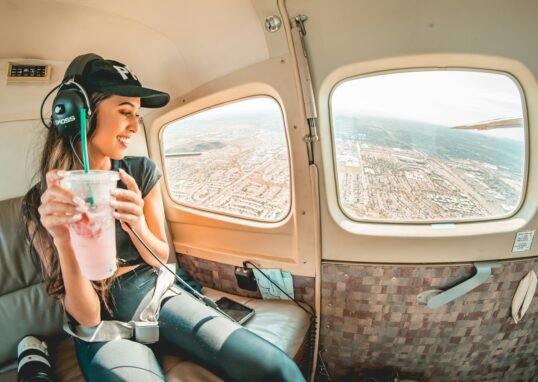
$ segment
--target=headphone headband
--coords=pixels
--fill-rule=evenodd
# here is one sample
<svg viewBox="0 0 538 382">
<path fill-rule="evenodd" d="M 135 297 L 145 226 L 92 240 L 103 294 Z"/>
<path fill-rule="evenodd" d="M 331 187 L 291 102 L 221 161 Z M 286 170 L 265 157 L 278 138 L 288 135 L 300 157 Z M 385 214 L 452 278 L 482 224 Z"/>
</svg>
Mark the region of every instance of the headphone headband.
<svg viewBox="0 0 538 382">
<path fill-rule="evenodd" d="M 69 65 L 65 72 L 64 77 L 62 82 L 64 82 L 71 78 L 76 78 L 82 75 L 86 66 L 90 61 L 97 60 L 102 60 L 103 58 L 96 54 L 92 53 L 88 53 L 83 55 L 77 56 Z"/>
</svg>

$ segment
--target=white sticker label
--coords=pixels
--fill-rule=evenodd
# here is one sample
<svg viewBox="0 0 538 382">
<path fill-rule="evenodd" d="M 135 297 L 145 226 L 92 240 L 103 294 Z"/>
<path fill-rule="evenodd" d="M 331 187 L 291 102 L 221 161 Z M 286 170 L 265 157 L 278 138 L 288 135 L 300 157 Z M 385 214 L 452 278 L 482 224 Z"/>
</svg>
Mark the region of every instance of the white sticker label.
<svg viewBox="0 0 538 382">
<path fill-rule="evenodd" d="M 517 232 L 513 246 L 512 252 L 521 252 L 530 251 L 532 247 L 535 230 L 531 230 L 533 231 L 525 231 Z"/>
<path fill-rule="evenodd" d="M 435 223 L 431 225 L 432 229 L 453 229 L 457 226 L 453 223 Z"/>
</svg>

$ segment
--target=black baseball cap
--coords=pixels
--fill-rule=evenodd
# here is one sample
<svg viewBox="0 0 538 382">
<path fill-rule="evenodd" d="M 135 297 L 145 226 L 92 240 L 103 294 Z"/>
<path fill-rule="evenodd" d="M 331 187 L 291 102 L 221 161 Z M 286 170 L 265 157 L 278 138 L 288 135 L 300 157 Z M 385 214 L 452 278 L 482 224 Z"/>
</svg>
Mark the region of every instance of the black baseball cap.
<svg viewBox="0 0 538 382">
<path fill-rule="evenodd" d="M 87 90 L 91 92 L 97 91 L 98 92 L 129 97 L 139 97 L 141 100 L 141 107 L 150 108 L 157 108 L 165 106 L 170 100 L 169 94 L 161 91 L 143 87 L 134 72 L 125 65 L 117 61 L 111 60 L 106 60 L 96 55 L 91 55 L 95 58 L 85 63 L 82 73 L 77 76 L 76 80 Z"/>
</svg>

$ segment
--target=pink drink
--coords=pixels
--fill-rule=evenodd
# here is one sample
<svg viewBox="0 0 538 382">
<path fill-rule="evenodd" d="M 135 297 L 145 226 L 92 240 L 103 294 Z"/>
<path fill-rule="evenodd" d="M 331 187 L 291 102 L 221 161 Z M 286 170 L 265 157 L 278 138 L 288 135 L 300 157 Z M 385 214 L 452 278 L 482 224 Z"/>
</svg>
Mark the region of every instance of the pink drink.
<svg viewBox="0 0 538 382">
<path fill-rule="evenodd" d="M 92 212 L 84 213 L 80 221 L 69 225 L 72 245 L 74 249 L 80 269 L 84 276 L 90 280 L 101 280 L 112 276 L 116 270 L 116 251 L 115 228 L 114 219 L 109 209 L 99 212 L 96 211 Z"/>
<path fill-rule="evenodd" d="M 69 225 L 69 229 L 72 245 L 82 274 L 90 280 L 101 280 L 111 277 L 117 269 L 116 262 L 115 220 L 112 214 L 113 210 L 110 205 L 110 190 L 115 187 L 119 177 L 117 173 L 112 171 L 90 171 L 89 175 L 81 171 L 68 171 L 62 182 L 62 186 L 70 190 L 85 200 L 89 209 L 87 213 L 82 214 L 82 220 Z"/>
</svg>

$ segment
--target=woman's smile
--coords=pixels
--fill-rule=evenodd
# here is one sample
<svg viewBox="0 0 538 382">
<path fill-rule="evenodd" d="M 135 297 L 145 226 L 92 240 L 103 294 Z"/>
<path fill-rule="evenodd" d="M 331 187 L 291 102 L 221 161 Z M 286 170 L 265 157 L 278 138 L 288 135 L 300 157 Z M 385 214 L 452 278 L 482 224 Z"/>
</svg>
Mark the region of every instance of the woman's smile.
<svg viewBox="0 0 538 382">
<path fill-rule="evenodd" d="M 122 145 L 125 149 L 129 147 L 128 146 L 130 142 L 131 137 L 129 136 L 117 136 L 116 138 L 117 140 L 120 143 L 121 147 Z"/>
</svg>

